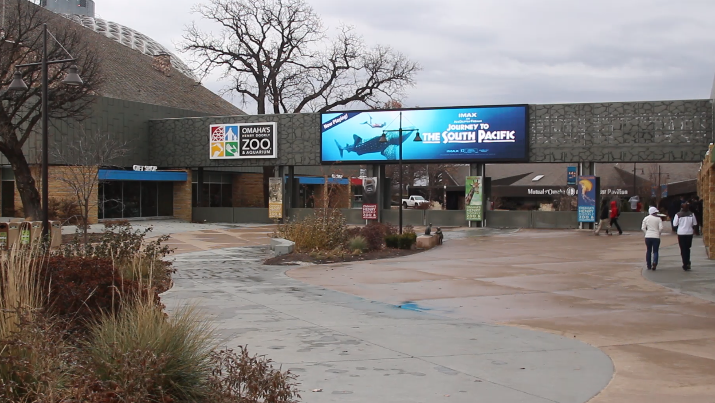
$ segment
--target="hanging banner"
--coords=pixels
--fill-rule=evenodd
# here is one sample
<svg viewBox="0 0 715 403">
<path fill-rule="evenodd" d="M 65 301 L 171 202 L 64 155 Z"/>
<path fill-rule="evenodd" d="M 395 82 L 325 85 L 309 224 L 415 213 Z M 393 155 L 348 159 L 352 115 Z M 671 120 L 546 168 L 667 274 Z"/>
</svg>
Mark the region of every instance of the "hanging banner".
<svg viewBox="0 0 715 403">
<path fill-rule="evenodd" d="M 378 187 L 377 185 L 378 177 L 366 177 L 362 179 L 363 193 L 362 218 L 365 220 L 378 220 Z"/>
<path fill-rule="evenodd" d="M 597 222 L 597 198 L 599 194 L 598 178 L 594 176 L 580 176 L 578 179 L 578 222 L 589 223 L 593 223 Z"/>
<path fill-rule="evenodd" d="M 483 177 L 479 176 L 466 176 L 465 201 L 465 205 L 467 221 L 483 221 Z"/>
<path fill-rule="evenodd" d="M 283 218 L 283 179 L 279 178 L 271 177 L 269 180 L 269 218 L 274 219 L 279 219 Z"/>
<path fill-rule="evenodd" d="M 577 175 L 578 175 L 577 171 L 577 167 L 574 167 L 571 166 L 567 167 L 567 185 L 576 185 L 577 183 Z"/>
</svg>

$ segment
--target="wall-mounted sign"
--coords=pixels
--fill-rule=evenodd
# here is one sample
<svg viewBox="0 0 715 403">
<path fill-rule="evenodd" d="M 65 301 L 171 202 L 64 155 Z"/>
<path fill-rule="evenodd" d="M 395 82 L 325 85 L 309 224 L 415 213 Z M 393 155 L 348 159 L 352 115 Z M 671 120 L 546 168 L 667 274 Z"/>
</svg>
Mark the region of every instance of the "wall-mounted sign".
<svg viewBox="0 0 715 403">
<path fill-rule="evenodd" d="M 595 223 L 597 220 L 597 198 L 599 194 L 599 178 L 592 176 L 580 176 L 578 179 L 578 195 L 577 202 L 578 222 L 591 223 Z"/>
<path fill-rule="evenodd" d="M 133 165 L 133 170 L 136 171 L 157 171 L 158 166 L 149 166 L 137 165 Z"/>
<path fill-rule="evenodd" d="M 479 176 L 469 176 L 466 178 L 465 201 L 465 205 L 467 221 L 483 221 L 483 177 Z"/>
<path fill-rule="evenodd" d="M 527 105 L 513 106 L 477 107 L 427 109 L 326 113 L 321 114 L 321 159 L 324 164 L 339 162 L 396 162 L 399 158 L 399 146 L 402 141 L 403 161 L 413 162 L 420 161 L 528 161 Z M 422 142 L 414 141 L 419 131 Z M 379 141 L 384 132 L 386 141 Z"/>
<path fill-rule="evenodd" d="M 264 122 L 260 123 L 252 123 L 220 124 L 210 125 L 210 159 L 240 159 L 263 158 L 277 158 L 277 134 L 275 122 Z"/>
<path fill-rule="evenodd" d="M 269 180 L 269 218 L 274 219 L 279 219 L 283 218 L 283 178 L 270 177 Z"/>
<path fill-rule="evenodd" d="M 625 196 L 629 194 L 628 190 L 616 188 L 617 189 L 601 189 L 600 192 L 601 195 L 616 195 Z"/>
<path fill-rule="evenodd" d="M 567 185 L 576 185 L 577 183 L 577 175 L 578 177 L 577 167 L 576 167 L 571 166 L 567 167 Z"/>
</svg>

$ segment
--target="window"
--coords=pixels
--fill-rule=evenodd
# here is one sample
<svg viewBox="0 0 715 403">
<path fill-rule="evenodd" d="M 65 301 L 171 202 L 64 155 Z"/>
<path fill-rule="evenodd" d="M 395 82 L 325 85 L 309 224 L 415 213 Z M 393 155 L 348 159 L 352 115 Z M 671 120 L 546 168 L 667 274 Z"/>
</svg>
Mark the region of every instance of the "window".
<svg viewBox="0 0 715 403">
<path fill-rule="evenodd" d="M 99 219 L 105 219 L 168 216 L 173 216 L 173 182 L 135 181 L 100 181 L 98 194 L 99 202 Z"/>
<path fill-rule="evenodd" d="M 232 207 L 233 185 L 233 173 L 209 172 L 204 172 L 204 176 L 203 185 L 201 191 L 201 199 L 203 207 Z M 192 207 L 198 207 L 198 197 L 199 193 L 198 184 L 198 172 L 194 171 L 192 175 Z"/>
</svg>

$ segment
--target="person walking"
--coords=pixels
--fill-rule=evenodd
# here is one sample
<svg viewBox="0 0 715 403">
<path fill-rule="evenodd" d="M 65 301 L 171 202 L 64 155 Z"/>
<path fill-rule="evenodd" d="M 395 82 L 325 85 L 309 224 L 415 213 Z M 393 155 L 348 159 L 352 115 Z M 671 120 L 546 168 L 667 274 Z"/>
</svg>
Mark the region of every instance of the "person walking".
<svg viewBox="0 0 715 403">
<path fill-rule="evenodd" d="M 610 221 L 609 225 L 611 229 L 614 225 L 618 230 L 619 235 L 620 235 L 624 234 L 618 222 L 618 219 L 620 215 L 620 212 L 616 201 L 611 201 L 610 206 Z"/>
<path fill-rule="evenodd" d="M 676 225 L 673 223 L 676 215 L 681 209 L 682 204 L 685 203 L 685 198 L 686 197 L 682 196 L 678 199 L 674 199 L 667 207 L 668 212 L 668 216 L 670 217 L 671 222 L 672 232 L 676 232 Z"/>
<path fill-rule="evenodd" d="M 690 203 L 691 210 L 695 216 L 697 223 L 695 227 L 695 235 L 703 235 L 701 230 L 703 223 L 703 203 L 702 199 L 700 199 L 698 195 L 694 195 Z"/>
<path fill-rule="evenodd" d="M 694 227 L 698 225 L 697 220 L 691 211 L 688 203 L 684 203 L 680 211 L 675 216 L 673 223 L 677 228 L 678 243 L 680 248 L 683 267 L 682 265 L 683 270 L 687 271 L 691 270 L 690 252 L 694 231 Z"/>
<path fill-rule="evenodd" d="M 602 201 L 599 213 L 599 222 L 595 231 L 594 232 L 596 236 L 600 235 L 601 230 L 605 225 L 609 225 L 605 230 L 607 235 L 612 235 L 609 233 L 610 227 L 610 211 L 608 201 L 604 199 Z"/>
<path fill-rule="evenodd" d="M 645 232 L 646 256 L 647 270 L 656 270 L 658 260 L 660 241 L 660 237 L 663 227 L 662 219 L 657 215 L 659 211 L 656 207 L 649 207 L 649 215 L 644 218 L 641 229 Z"/>
</svg>

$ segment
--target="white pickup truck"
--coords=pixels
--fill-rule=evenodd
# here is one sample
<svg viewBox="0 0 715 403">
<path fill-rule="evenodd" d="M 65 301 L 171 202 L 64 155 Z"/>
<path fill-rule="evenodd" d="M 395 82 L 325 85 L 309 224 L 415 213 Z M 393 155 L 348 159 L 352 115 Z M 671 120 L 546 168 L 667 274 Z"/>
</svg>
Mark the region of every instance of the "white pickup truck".
<svg viewBox="0 0 715 403">
<path fill-rule="evenodd" d="M 402 202 L 403 208 L 407 208 L 412 207 L 414 208 L 419 206 L 423 204 L 427 204 L 429 202 L 421 196 L 410 196 L 410 197 L 406 199 L 402 199 Z"/>
</svg>

